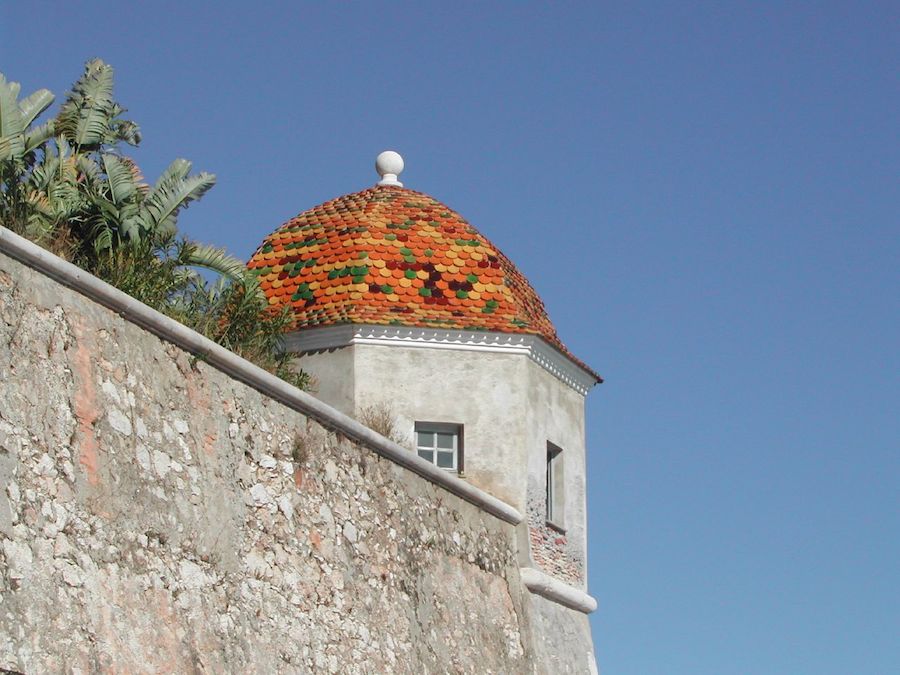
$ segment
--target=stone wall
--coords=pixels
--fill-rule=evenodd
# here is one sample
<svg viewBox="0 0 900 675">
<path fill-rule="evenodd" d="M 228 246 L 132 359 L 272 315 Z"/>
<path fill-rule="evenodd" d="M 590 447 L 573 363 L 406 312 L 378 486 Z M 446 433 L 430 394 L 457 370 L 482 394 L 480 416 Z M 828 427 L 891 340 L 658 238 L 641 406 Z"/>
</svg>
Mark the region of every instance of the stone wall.
<svg viewBox="0 0 900 675">
<path fill-rule="evenodd" d="M 0 253 L 0 668 L 21 672 L 244 672 L 502 673 L 589 672 L 593 663 L 589 634 L 575 637 L 581 657 L 549 634 L 536 641 L 534 632 L 544 614 L 519 579 L 515 527 L 234 379 L 54 281 Z M 585 615 L 574 613 L 577 626 L 588 626 Z M 554 653 L 559 646 L 568 655 L 558 663 Z"/>
<path fill-rule="evenodd" d="M 578 588 L 584 585 L 583 560 L 575 557 L 569 550 L 569 540 L 565 533 L 545 522 L 543 512 L 529 509 L 529 529 L 530 551 L 532 560 L 537 567 L 550 575 Z"/>
</svg>

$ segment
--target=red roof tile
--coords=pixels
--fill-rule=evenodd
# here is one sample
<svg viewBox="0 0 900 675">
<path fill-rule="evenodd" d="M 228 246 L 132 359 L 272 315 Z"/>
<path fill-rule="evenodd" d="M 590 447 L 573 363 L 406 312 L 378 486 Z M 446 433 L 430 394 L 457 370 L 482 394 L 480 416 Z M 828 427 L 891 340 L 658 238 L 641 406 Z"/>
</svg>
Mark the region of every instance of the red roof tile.
<svg viewBox="0 0 900 675">
<path fill-rule="evenodd" d="M 396 186 L 379 185 L 356 193 L 339 197 L 299 214 L 266 238 L 247 265 L 257 273 L 271 305 L 291 305 L 297 329 L 349 323 L 410 326 L 540 335 L 569 358 L 600 379 L 566 349 L 558 337 L 540 298 L 511 261 L 456 212 L 426 194 Z"/>
</svg>

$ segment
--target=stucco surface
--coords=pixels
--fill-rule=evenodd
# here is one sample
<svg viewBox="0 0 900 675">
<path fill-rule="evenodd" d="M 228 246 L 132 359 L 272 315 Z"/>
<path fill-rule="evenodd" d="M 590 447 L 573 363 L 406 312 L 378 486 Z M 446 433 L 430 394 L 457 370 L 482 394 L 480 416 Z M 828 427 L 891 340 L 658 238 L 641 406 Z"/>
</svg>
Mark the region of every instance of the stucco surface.
<svg viewBox="0 0 900 675">
<path fill-rule="evenodd" d="M 546 572 L 578 588 L 586 589 L 586 476 L 584 420 L 584 397 L 535 364 L 529 364 L 527 393 L 528 425 L 528 480 L 526 512 L 530 530 L 530 552 L 533 563 Z M 546 464 L 547 440 L 562 449 L 561 458 L 564 463 L 563 513 L 559 524 L 566 530 L 562 532 L 546 524 Z"/>
<path fill-rule="evenodd" d="M 312 376 L 311 392 L 318 398 L 344 413 L 353 416 L 355 412 L 354 397 L 354 363 L 353 346 L 327 350 L 303 356 L 302 360 L 298 360 L 297 365 Z"/>
<path fill-rule="evenodd" d="M 395 346 L 354 345 L 354 386 L 356 402 L 363 406 L 385 401 L 390 403 L 397 415 L 398 425 L 409 447 L 414 447 L 414 425 L 416 421 L 456 423 L 464 426 L 464 472 L 466 480 L 518 508 L 524 510 L 525 465 L 522 461 L 522 450 L 525 439 L 526 394 L 520 384 L 527 368 L 527 359 L 517 355 Z"/>
<path fill-rule="evenodd" d="M 526 376 L 528 362 L 522 356 L 398 346 L 351 345 L 340 349 L 306 354 L 299 358 L 298 365 L 321 382 L 341 380 L 341 386 L 320 386 L 315 393 L 320 399 L 351 415 L 369 406 L 386 406 L 394 415 L 397 440 L 410 449 L 415 447 L 414 422 L 442 422 L 462 425 L 464 433 L 464 476 L 467 481 L 524 511 L 527 464 L 521 455 L 526 441 L 525 390 L 517 384 Z"/>
<path fill-rule="evenodd" d="M 515 528 L 362 447 L 354 445 L 60 285 L 0 255 L 0 667 L 25 672 L 450 672 L 505 673 L 558 672 L 556 657 L 535 649 L 534 626 L 540 620 L 519 580 Z M 542 640 L 555 641 L 553 626 Z"/>
<path fill-rule="evenodd" d="M 316 396 L 350 415 L 369 405 L 387 404 L 395 415 L 396 429 L 406 446 L 413 449 L 415 421 L 455 423 L 464 427 L 464 479 L 528 514 L 529 535 L 522 550 L 523 564 L 532 564 L 579 589 L 586 589 L 586 545 L 584 396 L 524 355 L 423 347 L 358 344 L 300 356 L 298 363 L 322 383 Z M 563 478 L 561 531 L 546 524 L 546 462 L 548 441 L 562 449 Z"/>
</svg>

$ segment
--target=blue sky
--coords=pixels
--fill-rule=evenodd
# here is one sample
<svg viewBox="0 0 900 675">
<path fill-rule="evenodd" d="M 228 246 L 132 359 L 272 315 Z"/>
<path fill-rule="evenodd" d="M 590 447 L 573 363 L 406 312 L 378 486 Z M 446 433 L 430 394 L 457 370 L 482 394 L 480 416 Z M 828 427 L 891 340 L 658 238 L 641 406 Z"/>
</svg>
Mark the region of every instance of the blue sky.
<svg viewBox="0 0 900 675">
<path fill-rule="evenodd" d="M 329 198 L 374 184 L 373 157 L 387 147 L 406 157 L 405 183 L 456 208 L 517 263 L 542 296 L 564 341 L 608 380 L 588 396 L 590 589 L 601 605 L 592 622 L 600 667 L 605 674 L 900 673 L 900 466 L 898 148 L 898 5 L 894 3 L 466 3 L 33 3 L 7 3 L 0 18 L 0 70 L 29 92 L 43 86 L 62 96 L 89 57 L 99 56 L 117 67 L 117 96 L 143 128 L 145 144 L 133 154 L 151 180 L 176 156 L 218 175 L 218 187 L 180 218 L 184 232 L 248 258 L 263 236 L 293 215 Z"/>
</svg>

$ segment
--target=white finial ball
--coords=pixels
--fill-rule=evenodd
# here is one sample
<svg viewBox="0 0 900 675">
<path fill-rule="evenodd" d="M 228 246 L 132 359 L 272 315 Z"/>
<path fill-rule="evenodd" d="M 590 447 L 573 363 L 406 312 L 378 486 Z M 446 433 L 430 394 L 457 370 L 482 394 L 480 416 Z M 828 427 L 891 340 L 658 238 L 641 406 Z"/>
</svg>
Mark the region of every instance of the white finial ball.
<svg viewBox="0 0 900 675">
<path fill-rule="evenodd" d="M 404 169 L 404 161 L 400 154 L 391 150 L 387 150 L 382 152 L 377 156 L 375 164 L 376 170 L 382 178 L 391 177 L 395 182 L 397 177 Z"/>
</svg>

